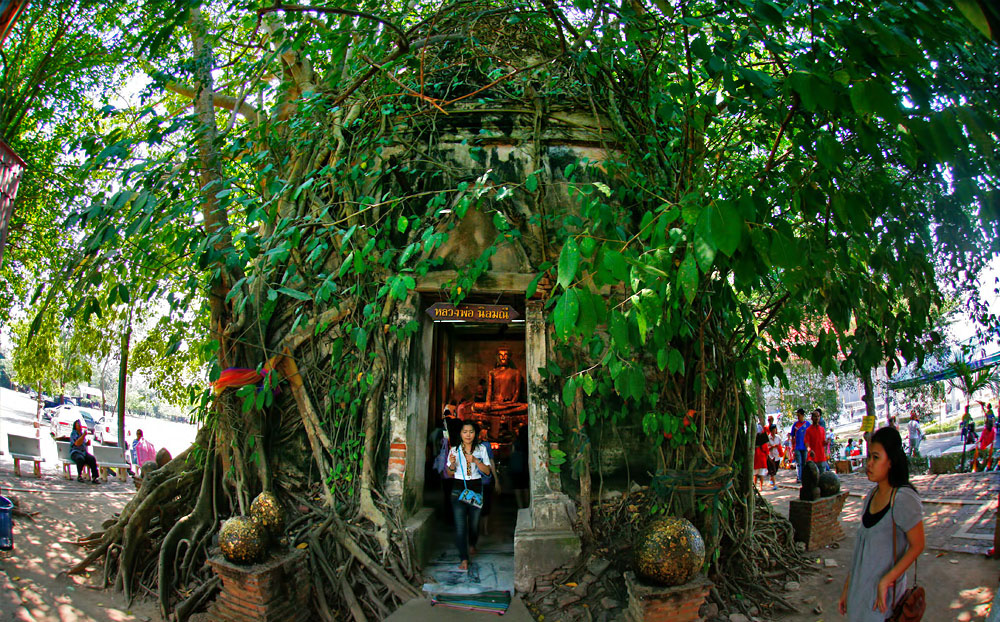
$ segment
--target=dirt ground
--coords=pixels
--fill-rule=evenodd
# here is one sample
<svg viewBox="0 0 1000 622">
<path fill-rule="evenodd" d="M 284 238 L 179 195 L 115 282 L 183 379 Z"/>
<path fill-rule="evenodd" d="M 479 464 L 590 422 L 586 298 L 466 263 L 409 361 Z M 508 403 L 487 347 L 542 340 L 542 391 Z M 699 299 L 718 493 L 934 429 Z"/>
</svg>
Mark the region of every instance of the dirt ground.
<svg viewBox="0 0 1000 622">
<path fill-rule="evenodd" d="M 132 485 L 113 481 L 99 486 L 67 481 L 49 472 L 40 480 L 14 477 L 9 463 L 0 464 L 0 490 L 18 497 L 24 510 L 38 513 L 34 521 L 15 518 L 15 550 L 0 553 L 0 622 L 161 621 L 154 600 L 147 596 L 128 605 L 119 593 L 95 587 L 101 583 L 100 567 L 89 575 L 68 577 L 65 572 L 83 553 L 72 541 L 99 529 L 102 521 L 121 509 L 134 492 Z M 1000 577 L 1000 561 L 987 559 L 983 554 L 989 547 L 1000 481 L 993 477 L 959 475 L 915 478 L 924 501 L 929 546 L 918 564 L 919 581 L 927 591 L 928 609 L 924 619 L 932 622 L 985 620 Z M 776 617 L 783 622 L 817 622 L 844 619 L 835 611 L 861 511 L 861 497 L 870 485 L 859 476 L 847 476 L 841 481 L 851 493 L 841 518 L 846 537 L 836 546 L 811 553 L 818 571 L 803 578 L 799 589 L 783 595 L 800 608 L 801 613 Z M 787 515 L 788 501 L 798 495 L 791 474 L 785 473 L 778 491 L 764 491 L 778 512 Z M 838 565 L 826 567 L 829 559 Z"/>
<path fill-rule="evenodd" d="M 924 619 L 930 622 L 986 620 L 1000 577 L 1000 561 L 986 558 L 984 554 L 992 545 L 992 532 L 999 486 L 995 478 L 972 475 L 916 476 L 913 481 L 924 502 L 927 547 L 917 562 L 918 582 L 926 589 L 927 607 Z M 774 619 L 784 622 L 815 622 L 845 619 L 837 611 L 837 604 L 853 551 L 854 540 L 862 511 L 862 497 L 872 485 L 860 475 L 842 476 L 842 486 L 850 492 L 840 519 L 846 537 L 835 545 L 810 553 L 817 571 L 803 579 L 799 590 L 783 595 L 800 609 L 801 613 L 783 615 Z M 794 472 L 782 476 L 778 491 L 765 490 L 765 496 L 780 514 L 788 515 L 788 500 L 798 498 L 798 489 L 794 487 Z M 829 568 L 826 560 L 833 560 L 837 565 Z"/>
<path fill-rule="evenodd" d="M 98 485 L 63 480 L 52 474 L 45 474 L 42 479 L 14 477 L 10 466 L 5 464 L 0 470 L 0 489 L 3 495 L 18 497 L 22 511 L 38 512 L 33 521 L 19 517 L 14 518 L 14 550 L 0 552 L 0 622 L 24 622 L 143 621 L 160 620 L 155 603 L 149 599 L 128 605 L 120 593 L 97 588 L 101 582 L 101 567 L 88 575 L 67 576 L 65 571 L 81 557 L 83 551 L 71 542 L 75 539 L 99 530 L 102 522 L 121 509 L 134 492 L 132 483 L 113 482 Z"/>
</svg>

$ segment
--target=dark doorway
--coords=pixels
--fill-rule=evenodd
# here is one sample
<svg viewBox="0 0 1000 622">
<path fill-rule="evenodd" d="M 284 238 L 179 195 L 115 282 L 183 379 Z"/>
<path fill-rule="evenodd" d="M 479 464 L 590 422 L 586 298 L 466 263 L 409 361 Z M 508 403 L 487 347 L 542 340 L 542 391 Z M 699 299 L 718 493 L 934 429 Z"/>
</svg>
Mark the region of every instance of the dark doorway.
<svg viewBox="0 0 1000 622">
<path fill-rule="evenodd" d="M 513 589 L 513 541 L 519 503 L 527 505 L 527 395 L 525 383 L 525 324 L 476 324 L 435 322 L 428 405 L 427 456 L 424 496 L 425 504 L 434 509 L 433 543 L 426 572 L 431 591 L 447 593 L 473 593 L 480 591 Z M 495 481 L 483 487 L 493 493 L 483 508 L 475 554 L 471 557 L 469 571 L 458 569 L 460 561 L 455 540 L 451 488 L 463 482 L 441 476 L 441 471 L 447 460 L 445 451 L 460 442 L 460 421 L 474 421 L 484 433 L 492 455 L 491 465 L 495 470 Z M 453 419 L 450 431 L 446 429 L 448 419 Z"/>
</svg>

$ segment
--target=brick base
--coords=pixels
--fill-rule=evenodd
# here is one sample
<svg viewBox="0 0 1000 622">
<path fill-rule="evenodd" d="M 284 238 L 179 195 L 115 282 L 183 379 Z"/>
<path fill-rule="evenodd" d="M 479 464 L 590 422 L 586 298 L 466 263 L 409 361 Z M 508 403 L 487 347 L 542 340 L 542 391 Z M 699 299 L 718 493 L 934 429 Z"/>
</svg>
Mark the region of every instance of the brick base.
<svg viewBox="0 0 1000 622">
<path fill-rule="evenodd" d="M 834 496 L 822 498 L 814 501 L 790 500 L 789 519 L 793 527 L 795 541 L 806 543 L 806 550 L 815 550 L 842 539 L 844 534 L 839 521 L 839 517 L 849 493 L 845 491 Z"/>
<path fill-rule="evenodd" d="M 247 566 L 239 566 L 228 561 L 219 554 L 208 560 L 215 573 L 222 579 L 222 592 L 209 609 L 210 619 L 228 622 L 304 622 L 310 618 L 310 584 L 305 551 L 294 549 L 264 563 Z"/>
<path fill-rule="evenodd" d="M 702 575 L 697 575 L 689 582 L 680 586 L 666 587 L 647 584 L 640 581 L 633 572 L 626 572 L 624 576 L 628 593 L 628 605 L 625 616 L 632 622 L 700 622 L 703 618 L 698 614 L 713 585 Z"/>
</svg>

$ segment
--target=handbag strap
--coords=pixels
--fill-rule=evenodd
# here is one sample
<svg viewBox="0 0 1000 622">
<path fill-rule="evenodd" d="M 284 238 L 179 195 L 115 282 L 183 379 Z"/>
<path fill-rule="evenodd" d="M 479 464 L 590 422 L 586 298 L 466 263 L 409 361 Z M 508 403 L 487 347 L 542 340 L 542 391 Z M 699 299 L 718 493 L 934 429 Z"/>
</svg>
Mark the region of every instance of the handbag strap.
<svg viewBox="0 0 1000 622">
<path fill-rule="evenodd" d="M 468 474 L 463 465 L 462 467 L 462 463 L 464 455 L 464 449 L 461 445 L 456 448 L 456 452 L 459 454 L 459 458 L 460 468 L 462 469 L 463 477 L 462 475 L 463 487 L 464 489 L 468 489 L 467 484 L 467 480 Z"/>
<path fill-rule="evenodd" d="M 890 505 L 890 514 L 893 527 L 892 532 L 893 554 L 893 565 L 899 562 L 898 561 L 896 553 L 896 529 L 897 525 L 894 519 L 894 512 L 895 498 L 898 488 L 894 488 L 892 494 Z M 914 562 L 914 587 L 917 583 L 917 573 L 918 563 L 916 559 Z M 896 596 L 896 587 L 898 580 L 893 582 L 893 601 L 895 604 Z M 903 575 L 905 579 L 905 569 Z"/>
</svg>

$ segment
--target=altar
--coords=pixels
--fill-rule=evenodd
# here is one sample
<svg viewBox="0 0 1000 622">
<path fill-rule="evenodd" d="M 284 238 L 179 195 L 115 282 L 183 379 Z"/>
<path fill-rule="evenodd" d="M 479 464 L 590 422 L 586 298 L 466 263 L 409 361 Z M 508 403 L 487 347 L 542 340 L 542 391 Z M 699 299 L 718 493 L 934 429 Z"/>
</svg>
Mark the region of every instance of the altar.
<svg viewBox="0 0 1000 622">
<path fill-rule="evenodd" d="M 428 420 L 445 427 L 444 417 L 453 416 L 463 421 L 476 421 L 485 433 L 499 456 L 506 457 L 510 452 L 510 446 L 520 427 L 528 424 L 528 404 L 524 368 L 524 325 L 484 326 L 452 325 L 439 332 L 435 362 L 438 368 L 437 380 Z"/>
</svg>

